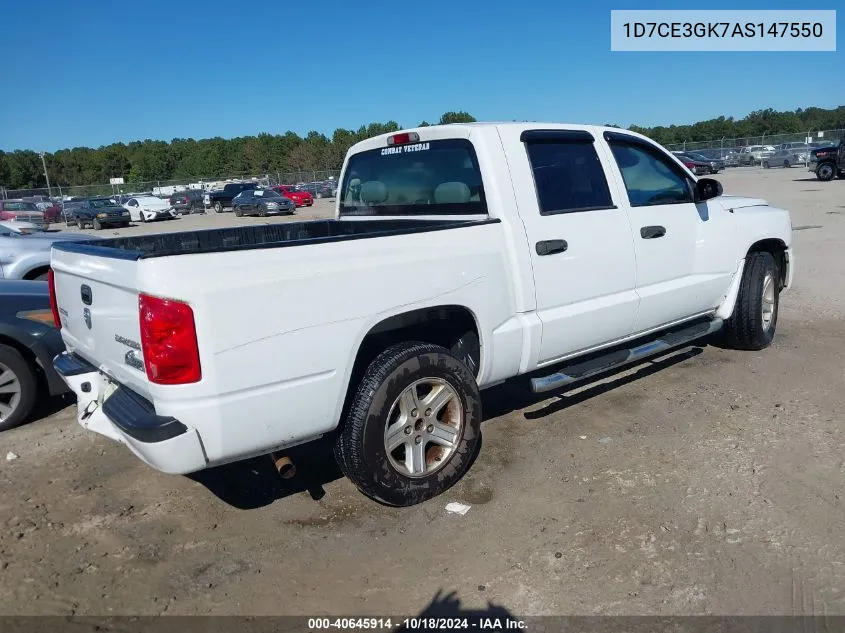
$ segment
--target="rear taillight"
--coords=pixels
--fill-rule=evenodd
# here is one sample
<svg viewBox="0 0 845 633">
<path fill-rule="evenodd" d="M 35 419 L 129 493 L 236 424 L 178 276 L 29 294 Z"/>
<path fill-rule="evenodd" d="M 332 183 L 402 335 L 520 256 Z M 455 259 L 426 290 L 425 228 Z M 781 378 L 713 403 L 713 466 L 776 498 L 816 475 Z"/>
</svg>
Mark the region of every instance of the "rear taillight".
<svg viewBox="0 0 845 633">
<path fill-rule="evenodd" d="M 61 328 L 61 324 L 57 301 L 54 273 L 52 268 L 48 270 L 48 281 L 50 305 L 54 322 L 57 328 Z"/>
<path fill-rule="evenodd" d="M 140 294 L 139 301 L 140 335 L 146 373 L 149 380 L 153 383 L 167 385 L 195 383 L 201 379 L 201 370 L 195 325 L 191 307 L 187 303 Z"/>
</svg>

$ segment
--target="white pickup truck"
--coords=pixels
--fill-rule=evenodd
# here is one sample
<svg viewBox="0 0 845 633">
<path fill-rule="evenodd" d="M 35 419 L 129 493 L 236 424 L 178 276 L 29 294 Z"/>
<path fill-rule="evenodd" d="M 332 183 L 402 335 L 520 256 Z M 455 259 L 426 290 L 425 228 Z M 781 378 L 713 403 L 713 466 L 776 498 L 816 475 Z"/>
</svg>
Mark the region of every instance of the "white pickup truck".
<svg viewBox="0 0 845 633">
<path fill-rule="evenodd" d="M 120 442 L 150 466 L 169 473 L 185 473 L 282 449 L 330 434 L 340 466 L 363 493 L 391 505 L 411 505 L 435 496 L 464 475 L 479 440 L 482 411 L 479 390 L 523 374 L 535 392 L 550 391 L 717 332 L 735 348 L 759 350 L 771 344 L 777 323 L 779 294 L 790 285 L 794 271 L 790 214 L 759 199 L 723 195 L 718 181 L 694 177 L 673 155 L 643 136 L 617 129 L 579 125 L 506 123 L 433 126 L 373 137 L 350 148 L 343 167 L 335 219 L 149 235 L 54 245 L 52 255 L 53 306 L 68 350 L 54 364 L 78 397 L 78 420 L 84 427 Z"/>
</svg>

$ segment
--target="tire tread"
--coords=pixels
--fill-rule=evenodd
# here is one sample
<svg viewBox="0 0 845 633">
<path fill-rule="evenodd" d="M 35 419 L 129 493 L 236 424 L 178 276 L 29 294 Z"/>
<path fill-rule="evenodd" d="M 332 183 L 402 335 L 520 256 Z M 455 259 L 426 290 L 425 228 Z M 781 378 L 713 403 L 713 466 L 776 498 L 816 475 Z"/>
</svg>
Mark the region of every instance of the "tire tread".
<svg viewBox="0 0 845 633">
<path fill-rule="evenodd" d="M 428 354 L 441 354 L 450 356 L 472 380 L 472 385 L 476 385 L 472 373 L 461 360 L 452 355 L 449 350 L 439 346 L 417 341 L 410 341 L 396 344 L 384 350 L 371 362 L 357 386 L 351 402 L 339 428 L 334 448 L 336 461 L 343 472 L 367 496 L 385 504 L 397 506 L 417 504 L 421 499 L 413 498 L 398 499 L 394 498 L 387 499 L 372 481 L 371 470 L 366 461 L 363 451 L 363 443 L 355 439 L 363 437 L 373 396 L 394 371 L 403 363 L 412 358 Z M 457 480 L 464 474 L 465 469 L 458 474 Z M 478 397 L 477 386 L 473 396 Z"/>
<path fill-rule="evenodd" d="M 724 323 L 724 336 L 731 347 L 744 350 L 760 350 L 771 344 L 777 322 L 776 319 L 773 328 L 768 335 L 763 329 L 759 314 L 762 302 L 762 286 L 766 273 L 771 271 L 776 281 L 778 277 L 777 266 L 772 255 L 764 251 L 748 253 L 735 306 L 731 315 Z M 777 307 L 774 318 L 777 319 Z"/>
</svg>

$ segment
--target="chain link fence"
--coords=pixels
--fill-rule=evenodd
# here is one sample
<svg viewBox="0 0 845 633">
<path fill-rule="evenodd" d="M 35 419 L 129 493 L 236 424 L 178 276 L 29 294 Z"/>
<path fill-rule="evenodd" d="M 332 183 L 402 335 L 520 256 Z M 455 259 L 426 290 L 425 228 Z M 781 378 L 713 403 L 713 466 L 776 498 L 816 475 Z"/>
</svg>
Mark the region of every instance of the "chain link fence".
<svg viewBox="0 0 845 633">
<path fill-rule="evenodd" d="M 315 171 L 280 172 L 258 175 L 242 175 L 213 178 L 197 178 L 132 182 L 117 185 L 99 184 L 72 186 L 53 185 L 49 188 L 11 189 L 0 188 L 0 198 L 5 199 L 33 198 L 37 201 L 56 199 L 66 200 L 74 198 L 143 194 L 167 198 L 176 193 L 191 189 L 207 191 L 222 188 L 225 184 L 233 182 L 254 182 L 263 186 L 287 185 L 307 190 L 317 197 L 332 197 L 336 191 L 340 170 L 319 170 Z"/>
<path fill-rule="evenodd" d="M 670 151 L 703 153 L 707 158 L 713 159 L 717 158 L 726 162 L 727 166 L 764 166 L 767 162 L 767 158 L 782 150 L 793 149 L 797 146 L 806 150 L 836 143 L 845 136 L 845 128 L 835 130 L 811 131 L 795 133 L 773 134 L 749 137 L 712 139 L 707 141 L 691 141 L 663 145 Z"/>
</svg>

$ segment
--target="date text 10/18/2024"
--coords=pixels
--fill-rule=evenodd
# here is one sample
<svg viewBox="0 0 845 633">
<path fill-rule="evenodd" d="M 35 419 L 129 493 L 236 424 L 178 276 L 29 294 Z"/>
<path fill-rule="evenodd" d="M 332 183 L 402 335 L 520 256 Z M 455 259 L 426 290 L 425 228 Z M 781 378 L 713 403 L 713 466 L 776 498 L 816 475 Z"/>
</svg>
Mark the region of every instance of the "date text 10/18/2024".
<svg viewBox="0 0 845 633">
<path fill-rule="evenodd" d="M 307 625 L 311 631 L 324 630 L 390 630 L 397 627 L 407 630 L 469 630 L 490 631 L 521 630 L 527 629 L 524 621 L 519 619 L 495 617 L 472 617 L 445 618 L 429 617 L 393 618 L 309 618 Z"/>
</svg>

